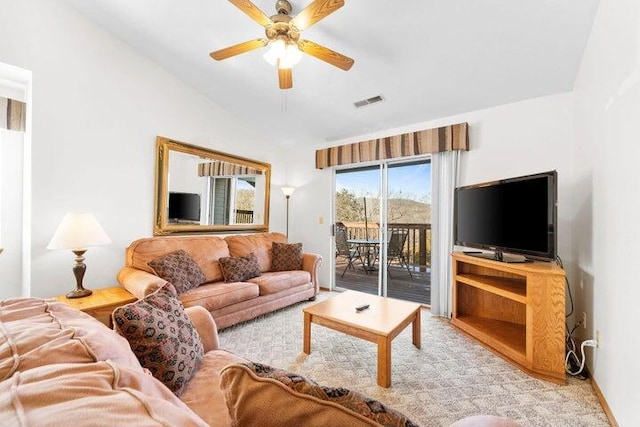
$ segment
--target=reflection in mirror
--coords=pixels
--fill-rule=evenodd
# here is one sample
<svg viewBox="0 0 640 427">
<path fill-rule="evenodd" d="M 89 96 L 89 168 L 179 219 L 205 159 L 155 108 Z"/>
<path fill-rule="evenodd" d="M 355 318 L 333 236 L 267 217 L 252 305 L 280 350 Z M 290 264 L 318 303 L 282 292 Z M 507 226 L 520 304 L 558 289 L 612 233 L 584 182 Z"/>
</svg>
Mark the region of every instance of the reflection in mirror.
<svg viewBox="0 0 640 427">
<path fill-rule="evenodd" d="M 262 231 L 267 230 L 270 171 L 271 165 L 158 137 L 157 144 L 158 177 L 156 187 L 157 198 L 154 234 L 184 233 L 241 230 L 251 230 Z"/>
</svg>

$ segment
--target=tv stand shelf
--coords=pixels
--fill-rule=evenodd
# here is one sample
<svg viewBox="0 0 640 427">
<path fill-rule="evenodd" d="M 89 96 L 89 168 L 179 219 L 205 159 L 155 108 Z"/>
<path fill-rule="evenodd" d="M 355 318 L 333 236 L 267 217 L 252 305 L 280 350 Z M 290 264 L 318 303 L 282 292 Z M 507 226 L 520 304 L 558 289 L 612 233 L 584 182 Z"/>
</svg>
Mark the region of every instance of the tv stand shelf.
<svg viewBox="0 0 640 427">
<path fill-rule="evenodd" d="M 526 330 L 524 325 L 472 315 L 464 315 L 457 318 L 466 325 L 468 330 L 473 330 L 474 334 L 470 334 L 482 341 L 487 340 L 493 340 L 497 346 L 506 348 L 508 352 L 514 352 L 521 357 L 526 357 Z"/>
<path fill-rule="evenodd" d="M 457 279 L 458 281 L 482 290 L 516 301 L 523 303 L 526 303 L 526 282 L 520 279 L 486 276 L 475 274 L 460 274 Z"/>
<path fill-rule="evenodd" d="M 453 303 L 452 324 L 476 339 L 482 344 L 536 377 L 560 383 L 565 382 L 564 354 L 565 350 L 565 272 L 553 262 L 535 262 L 523 264 L 513 264 L 475 257 L 456 251 L 452 255 L 453 265 Z"/>
</svg>

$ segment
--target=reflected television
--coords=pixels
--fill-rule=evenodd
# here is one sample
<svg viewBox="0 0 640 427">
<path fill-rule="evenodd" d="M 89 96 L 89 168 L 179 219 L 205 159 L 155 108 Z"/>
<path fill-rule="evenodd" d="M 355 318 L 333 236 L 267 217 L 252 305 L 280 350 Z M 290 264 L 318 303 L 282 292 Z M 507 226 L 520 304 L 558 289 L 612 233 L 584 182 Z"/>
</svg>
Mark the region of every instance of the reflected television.
<svg viewBox="0 0 640 427">
<path fill-rule="evenodd" d="M 168 200 L 168 209 L 169 213 L 168 217 L 170 222 L 189 221 L 200 221 L 200 195 L 196 193 L 170 192 Z"/>
<path fill-rule="evenodd" d="M 557 240 L 557 171 L 550 171 L 538 174 L 517 177 L 456 188 L 454 198 L 454 239 L 456 245 L 492 251 L 492 254 L 467 252 L 473 255 L 509 262 L 526 261 L 530 259 L 549 261 L 556 260 Z M 510 257 L 504 254 L 514 254 L 520 257 Z"/>
</svg>

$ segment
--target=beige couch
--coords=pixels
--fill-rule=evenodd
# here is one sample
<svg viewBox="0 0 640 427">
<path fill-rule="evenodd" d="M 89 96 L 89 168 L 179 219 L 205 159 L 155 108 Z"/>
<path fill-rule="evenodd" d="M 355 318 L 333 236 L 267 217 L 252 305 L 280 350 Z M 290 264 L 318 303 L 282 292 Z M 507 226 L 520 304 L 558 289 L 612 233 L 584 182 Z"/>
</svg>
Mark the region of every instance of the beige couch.
<svg viewBox="0 0 640 427">
<path fill-rule="evenodd" d="M 294 391 L 277 380 L 259 378 L 242 365 L 250 361 L 218 348 L 217 328 L 209 313 L 200 306 L 185 309 L 203 343 L 204 355 L 201 363 L 179 398 L 141 367 L 126 340 L 89 315 L 56 301 L 31 298 L 0 301 L 0 426 L 55 426 L 72 425 L 76 427 L 102 425 L 125 426 L 259 426 L 324 425 L 375 426 L 379 424 L 338 404 Z"/>
<path fill-rule="evenodd" d="M 271 271 L 272 254 L 271 250 L 273 242 L 287 243 L 286 237 L 280 233 L 258 233 L 223 237 L 208 235 L 182 236 L 163 236 L 136 240 L 127 248 L 125 266 L 118 274 L 118 282 L 139 299 L 163 286 L 167 282 L 154 274 L 153 269 L 146 264 L 151 260 L 178 249 L 184 249 L 196 261 L 207 279 L 203 284 L 180 295 L 184 307 L 201 306 L 207 309 L 214 318 L 219 328 L 224 328 L 292 304 L 315 297 L 319 291 L 318 270 L 321 263 L 321 256 L 304 252 L 302 270 L 288 271 Z M 245 282 L 225 283 L 218 259 L 222 257 L 237 256 L 245 256 L 252 252 L 257 256 L 262 274 Z"/>
<path fill-rule="evenodd" d="M 223 396 L 218 386 L 220 369 L 228 364 L 244 359 L 218 349 L 217 332 L 208 312 L 200 307 L 189 308 L 187 312 L 199 333 L 206 352 L 200 368 L 179 399 L 160 382 L 144 371 L 126 340 L 89 315 L 58 302 L 31 298 L 0 301 L 0 425 L 15 426 L 73 425 L 77 427 L 88 425 L 148 426 L 157 425 L 186 426 L 231 425 Z"/>
<path fill-rule="evenodd" d="M 80 427 L 102 425 L 125 426 L 241 426 L 245 427 L 332 426 L 379 426 L 378 419 L 384 425 L 412 425 L 407 421 L 399 422 L 389 407 L 381 414 L 379 404 L 370 405 L 377 410 L 375 416 L 369 409 L 370 399 L 348 403 L 339 396 L 328 398 L 318 386 L 303 382 L 301 377 L 294 375 L 293 383 L 257 375 L 249 360 L 219 348 L 217 328 L 208 311 L 198 306 L 185 309 L 199 336 L 204 352 L 203 359 L 179 398 L 142 367 L 125 339 L 89 315 L 56 301 L 33 298 L 0 301 L 0 426 L 67 426 Z M 473 417 L 455 426 L 496 427 L 517 426 L 514 422 L 493 417 Z"/>
</svg>

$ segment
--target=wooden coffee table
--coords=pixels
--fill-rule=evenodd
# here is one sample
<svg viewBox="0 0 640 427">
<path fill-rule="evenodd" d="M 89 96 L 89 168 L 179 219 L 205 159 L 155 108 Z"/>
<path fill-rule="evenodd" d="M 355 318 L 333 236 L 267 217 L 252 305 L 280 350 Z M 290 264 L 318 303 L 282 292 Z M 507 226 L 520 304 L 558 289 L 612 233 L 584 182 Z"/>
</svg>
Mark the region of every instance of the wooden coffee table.
<svg viewBox="0 0 640 427">
<path fill-rule="evenodd" d="M 420 323 L 421 319 L 421 308 L 420 304 L 382 297 L 354 291 L 345 292 L 303 309 L 304 315 L 304 329 L 303 352 L 310 355 L 311 347 L 310 341 L 311 329 L 311 322 L 378 344 L 377 384 L 383 387 L 389 387 L 391 383 L 391 341 L 411 323 L 412 327 L 413 345 L 420 349 L 421 343 Z M 360 312 L 356 312 L 356 307 L 368 303 L 370 307 Z"/>
</svg>

